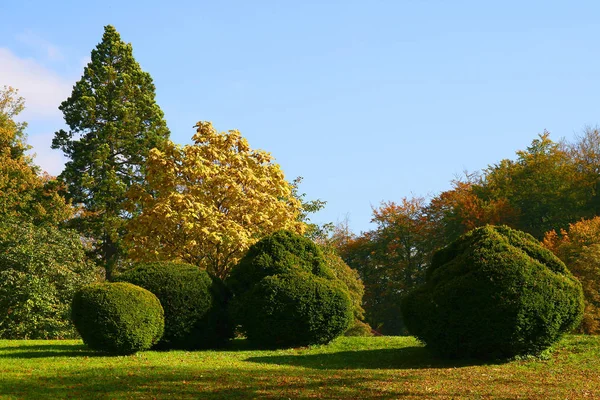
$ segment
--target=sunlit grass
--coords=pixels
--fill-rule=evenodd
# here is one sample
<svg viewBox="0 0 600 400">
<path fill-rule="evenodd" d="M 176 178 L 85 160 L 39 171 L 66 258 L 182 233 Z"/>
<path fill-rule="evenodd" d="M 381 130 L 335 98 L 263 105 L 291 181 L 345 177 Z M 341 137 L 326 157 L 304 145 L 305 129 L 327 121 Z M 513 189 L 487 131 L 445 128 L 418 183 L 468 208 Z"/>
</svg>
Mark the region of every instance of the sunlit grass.
<svg viewBox="0 0 600 400">
<path fill-rule="evenodd" d="M 377 398 L 382 399 L 405 398 L 546 398 L 600 398 L 600 337 L 568 336 L 555 347 L 549 358 L 486 364 L 474 362 L 451 362 L 436 359 L 413 338 L 391 337 L 363 338 L 339 338 L 328 346 L 272 351 L 249 350 L 244 341 L 236 341 L 231 349 L 223 351 L 173 352 L 143 352 L 136 355 L 111 357 L 89 351 L 80 341 L 0 341 L 0 399 L 70 398 L 145 399 L 189 398 L 213 399 L 250 398 Z"/>
</svg>

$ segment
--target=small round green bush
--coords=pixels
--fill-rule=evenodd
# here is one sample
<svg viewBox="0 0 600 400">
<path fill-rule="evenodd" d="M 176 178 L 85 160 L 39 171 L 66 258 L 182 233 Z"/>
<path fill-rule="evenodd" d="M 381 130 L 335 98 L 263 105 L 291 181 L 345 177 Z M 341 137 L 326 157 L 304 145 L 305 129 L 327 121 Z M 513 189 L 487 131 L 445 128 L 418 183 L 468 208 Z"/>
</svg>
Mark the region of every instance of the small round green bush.
<svg viewBox="0 0 600 400">
<path fill-rule="evenodd" d="M 240 319 L 249 341 L 260 346 L 271 347 L 293 347 L 327 343 L 344 332 L 353 320 L 352 308 L 348 293 L 334 282 L 305 273 L 290 273 L 265 277 L 242 298 Z"/>
<path fill-rule="evenodd" d="M 426 283 L 404 297 L 401 308 L 408 331 L 441 355 L 454 358 L 470 357 L 488 359 L 539 354 L 557 340 L 561 334 L 570 331 L 580 322 L 583 310 L 583 297 L 581 285 L 571 274 L 562 262 L 530 235 L 507 227 L 486 226 L 469 232 L 450 245 L 436 253 L 426 275 Z"/>
<path fill-rule="evenodd" d="M 158 299 L 150 292 L 140 287 L 127 283 L 105 283 L 88 284 L 75 294 L 72 304 L 72 319 L 75 326 L 86 345 L 95 350 L 118 354 L 130 354 L 151 348 L 162 337 L 164 326 L 164 316 L 163 309 Z"/>
<path fill-rule="evenodd" d="M 165 324 L 164 335 L 155 348 L 162 349 L 195 349 L 217 347 L 223 344 L 233 336 L 233 326 L 228 322 L 227 304 L 230 294 L 224 285 L 218 278 L 210 276 L 207 272 L 189 264 L 170 262 L 155 262 L 139 264 L 132 269 L 118 276 L 116 280 L 135 284 L 148 290 L 158 297 L 163 307 L 165 315 Z"/>
</svg>

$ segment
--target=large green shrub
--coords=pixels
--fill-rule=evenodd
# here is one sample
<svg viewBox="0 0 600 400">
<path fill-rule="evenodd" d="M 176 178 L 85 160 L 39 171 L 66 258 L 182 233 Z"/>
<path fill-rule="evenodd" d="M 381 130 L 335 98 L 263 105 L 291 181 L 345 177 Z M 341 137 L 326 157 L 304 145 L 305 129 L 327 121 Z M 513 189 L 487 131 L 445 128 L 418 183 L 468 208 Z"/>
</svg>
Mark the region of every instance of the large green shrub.
<svg viewBox="0 0 600 400">
<path fill-rule="evenodd" d="M 313 276 L 305 272 L 274 275 L 264 278 L 250 290 L 241 305 L 240 322 L 244 328 L 248 339 L 253 343 L 269 347 L 285 347 L 327 343 L 344 332 L 352 320 L 352 312 L 347 292 L 333 281 Z"/>
<path fill-rule="evenodd" d="M 227 303 L 229 296 L 229 292 L 218 278 L 209 276 L 207 272 L 189 264 L 166 262 L 156 262 L 154 263 L 138 264 L 135 268 L 118 276 L 115 280 L 128 282 L 144 288 L 156 295 L 162 304 L 165 314 L 165 332 L 157 347 L 163 349 L 195 349 L 213 347 L 221 345 L 233 336 L 233 326 L 228 322 Z"/>
<path fill-rule="evenodd" d="M 562 333 L 570 331 L 579 323 L 583 310 L 583 298 L 581 285 L 570 273 L 562 262 L 530 235 L 507 227 L 486 226 L 469 232 L 450 245 L 436 253 L 426 275 L 426 283 L 407 295 L 402 302 L 402 312 L 409 331 L 439 353 L 449 357 L 500 358 L 539 353 L 556 341 Z"/>
<path fill-rule="evenodd" d="M 70 319 L 70 303 L 76 291 L 81 287 L 100 279 L 99 270 L 87 259 L 79 236 L 73 232 L 62 230 L 49 226 L 37 226 L 22 221 L 18 222 L 3 221 L 0 225 L 0 339 L 61 339 L 77 337 L 77 333 Z"/>
<path fill-rule="evenodd" d="M 164 314 L 163 309 L 157 297 L 149 291 L 133 284 L 122 282 L 112 283 L 106 282 L 89 285 L 77 292 L 73 299 L 72 306 L 72 319 L 85 344 L 95 350 L 119 354 L 132 354 L 136 352 L 149 349 L 158 342 L 163 333 L 164 325 Z"/>
<path fill-rule="evenodd" d="M 299 346 L 311 344 L 326 343 L 346 330 L 352 320 L 352 306 L 346 285 L 338 279 L 328 266 L 322 252 L 311 240 L 288 231 L 280 231 L 264 238 L 252 246 L 232 272 L 226 283 L 232 288 L 235 297 L 232 303 L 232 315 L 250 340 L 262 346 L 271 347 Z"/>
<path fill-rule="evenodd" d="M 281 230 L 265 237 L 250 247 L 245 255 L 232 270 L 226 282 L 235 295 L 249 290 L 264 277 L 295 271 L 303 271 L 311 273 L 316 276 L 334 279 L 333 273 L 328 267 L 322 252 L 316 244 L 309 239 L 289 231 Z"/>
</svg>

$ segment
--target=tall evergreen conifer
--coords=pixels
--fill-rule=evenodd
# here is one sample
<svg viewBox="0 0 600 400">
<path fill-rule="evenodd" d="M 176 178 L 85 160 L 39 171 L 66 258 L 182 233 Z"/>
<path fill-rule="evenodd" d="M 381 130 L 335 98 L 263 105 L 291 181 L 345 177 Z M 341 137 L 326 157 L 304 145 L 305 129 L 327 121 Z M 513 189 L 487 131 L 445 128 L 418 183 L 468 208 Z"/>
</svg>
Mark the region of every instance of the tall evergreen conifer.
<svg viewBox="0 0 600 400">
<path fill-rule="evenodd" d="M 115 28 L 109 25 L 105 27 L 102 40 L 91 54 L 91 62 L 86 66 L 82 78 L 75 84 L 71 96 L 59 107 L 70 130 L 61 130 L 55 133 L 52 148 L 61 149 L 69 160 L 60 176 L 67 186 L 67 197 L 83 209 L 71 223 L 83 235 L 92 240 L 95 259 L 105 267 L 109 279 L 122 254 L 121 242 L 128 214 L 124 211 L 125 193 L 132 184 L 142 182 L 144 175 L 144 163 L 150 149 L 160 148 L 170 135 L 163 114 L 155 100 L 155 88 L 150 74 L 143 72 L 133 56 L 131 44 L 124 43 Z"/>
</svg>

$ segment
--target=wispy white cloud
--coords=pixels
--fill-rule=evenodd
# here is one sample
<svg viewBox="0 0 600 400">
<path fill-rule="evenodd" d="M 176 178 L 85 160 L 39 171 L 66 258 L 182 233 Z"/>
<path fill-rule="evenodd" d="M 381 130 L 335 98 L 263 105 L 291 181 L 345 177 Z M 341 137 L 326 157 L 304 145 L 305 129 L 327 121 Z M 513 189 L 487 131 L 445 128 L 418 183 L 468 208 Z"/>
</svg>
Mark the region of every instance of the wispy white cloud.
<svg viewBox="0 0 600 400">
<path fill-rule="evenodd" d="M 8 85 L 19 89 L 19 94 L 25 98 L 26 109 L 22 116 L 27 119 L 36 118 L 59 118 L 61 114 L 57 107 L 70 95 L 74 82 L 45 67 L 36 60 L 29 58 L 22 58 L 16 55 L 9 49 L 0 47 L 0 86 Z"/>
<path fill-rule="evenodd" d="M 53 44 L 47 40 L 31 31 L 27 31 L 16 35 L 16 39 L 23 44 L 35 51 L 39 53 L 49 61 L 63 61 L 65 57 L 59 47 Z"/>
<path fill-rule="evenodd" d="M 5 85 L 14 87 L 19 90 L 19 95 L 25 98 L 25 110 L 18 118 L 29 122 L 28 135 L 28 143 L 33 147 L 30 153 L 35 154 L 34 163 L 52 175 L 58 175 L 63 169 L 65 160 L 61 152 L 50 148 L 54 132 L 62 127 L 62 114 L 58 109 L 59 105 L 71 94 L 73 84 L 76 79 L 64 77 L 52 69 L 44 65 L 44 61 L 52 61 L 53 63 L 64 64 L 65 60 L 59 48 L 31 34 L 23 34 L 18 36 L 19 41 L 35 49 L 35 58 L 18 57 L 11 49 L 0 47 L 0 87 Z"/>
</svg>

